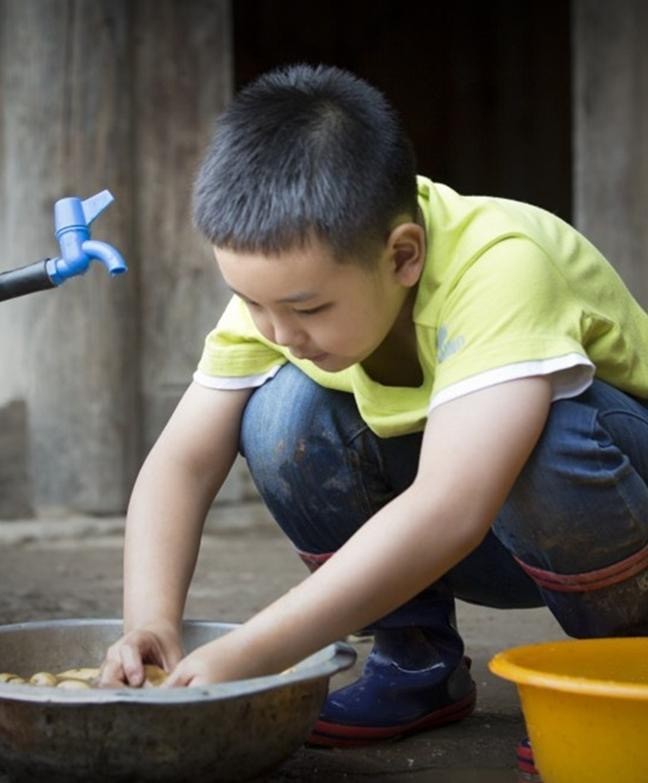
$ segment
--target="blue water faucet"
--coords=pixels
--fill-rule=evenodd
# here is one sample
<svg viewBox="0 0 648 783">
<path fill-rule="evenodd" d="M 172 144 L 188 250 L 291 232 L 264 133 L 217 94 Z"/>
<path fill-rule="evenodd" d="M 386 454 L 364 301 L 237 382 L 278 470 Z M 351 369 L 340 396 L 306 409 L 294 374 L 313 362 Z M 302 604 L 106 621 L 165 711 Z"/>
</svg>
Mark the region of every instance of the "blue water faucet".
<svg viewBox="0 0 648 783">
<path fill-rule="evenodd" d="M 109 190 L 105 190 L 83 201 L 76 197 L 63 198 L 56 202 L 54 212 L 55 235 L 59 243 L 61 254 L 60 258 L 48 259 L 47 270 L 50 278 L 55 285 L 59 285 L 70 277 L 86 273 L 91 260 L 98 260 L 104 265 L 112 277 L 127 272 L 127 267 L 120 253 L 107 243 L 91 240 L 89 226 L 92 222 L 114 199 Z"/>
<path fill-rule="evenodd" d="M 109 190 L 105 190 L 83 201 L 76 197 L 63 198 L 56 202 L 54 210 L 55 235 L 60 245 L 61 257 L 47 258 L 29 265 L 0 274 L 0 301 L 61 285 L 66 280 L 71 277 L 84 274 L 93 260 L 101 262 L 113 277 L 127 272 L 127 267 L 120 253 L 113 247 L 107 243 L 90 239 L 89 225 L 114 199 Z"/>
</svg>

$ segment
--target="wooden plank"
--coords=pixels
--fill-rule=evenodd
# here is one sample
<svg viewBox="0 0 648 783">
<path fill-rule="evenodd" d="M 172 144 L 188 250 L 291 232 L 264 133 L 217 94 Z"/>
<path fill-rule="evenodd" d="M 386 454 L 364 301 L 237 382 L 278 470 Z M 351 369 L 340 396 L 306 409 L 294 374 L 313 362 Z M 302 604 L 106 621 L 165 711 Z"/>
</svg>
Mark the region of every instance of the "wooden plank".
<svg viewBox="0 0 648 783">
<path fill-rule="evenodd" d="M 35 514 L 31 501 L 32 490 L 28 464 L 29 447 L 27 429 L 27 411 L 23 401 L 13 401 L 0 407 L 0 519 L 6 520 L 31 517 Z"/>
<path fill-rule="evenodd" d="M 227 298 L 208 248 L 191 225 L 191 186 L 198 162 L 208 140 L 213 121 L 231 95 L 230 12 L 227 0 L 178 3 L 173 0 L 136 0 L 134 20 L 137 122 L 135 126 L 138 230 L 136 240 L 141 263 L 142 365 L 142 386 L 144 401 L 144 440 L 147 447 L 154 441 L 179 397 L 190 382 L 202 348 L 202 342 Z"/>
<path fill-rule="evenodd" d="M 136 0 L 134 22 L 135 44 L 134 50 L 136 123 L 135 128 L 138 227 L 136 237 L 137 254 L 141 261 L 142 382 L 144 443 L 147 450 L 153 443 L 191 379 L 200 355 L 205 334 L 213 327 L 229 296 L 219 276 L 209 247 L 193 228 L 191 216 L 191 189 L 197 166 L 209 139 L 216 116 L 232 95 L 232 65 L 230 4 L 228 0 L 193 0 L 189 3 L 179 3 L 174 0 Z M 245 470 L 238 466 L 219 498 L 233 500 L 250 495 L 251 485 Z"/>
<path fill-rule="evenodd" d="M 111 513 L 123 509 L 133 477 L 137 454 L 137 333 L 135 316 L 137 270 L 131 253 L 132 191 L 129 7 L 128 0 L 68 0 L 5 0 L 0 7 L 2 34 L 2 104 L 4 135 L 4 267 L 17 266 L 58 252 L 53 236 L 52 207 L 56 199 L 70 195 L 87 196 L 108 187 L 118 200 L 94 226 L 93 237 L 115 243 L 131 265 L 130 275 L 113 282 L 101 268 L 92 268 L 84 279 L 73 279 L 59 289 L 3 304 L 0 310 L 0 352 L 5 370 L 0 381 L 0 398 L 23 397 L 28 407 L 35 504 L 42 509 L 60 506 L 95 513 Z"/>
<path fill-rule="evenodd" d="M 597 0 L 574 0 L 575 194 L 575 219 L 579 228 L 597 244 L 619 271 L 629 287 L 644 307 L 648 306 L 648 125 L 648 7 L 644 0 L 618 0 L 612 13 L 610 6 Z"/>
</svg>

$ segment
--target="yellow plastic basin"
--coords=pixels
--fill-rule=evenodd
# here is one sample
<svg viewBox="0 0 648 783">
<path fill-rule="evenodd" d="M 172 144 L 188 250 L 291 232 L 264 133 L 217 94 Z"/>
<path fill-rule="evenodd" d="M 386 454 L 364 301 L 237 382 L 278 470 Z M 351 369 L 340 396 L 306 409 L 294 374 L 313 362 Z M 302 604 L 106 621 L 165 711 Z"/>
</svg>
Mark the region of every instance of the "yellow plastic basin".
<svg viewBox="0 0 648 783">
<path fill-rule="evenodd" d="M 494 674 L 516 683 L 537 767 L 544 783 L 648 783 L 648 638 L 605 638 L 552 642 L 519 647 L 498 653 L 490 662 L 489 667 Z"/>
</svg>

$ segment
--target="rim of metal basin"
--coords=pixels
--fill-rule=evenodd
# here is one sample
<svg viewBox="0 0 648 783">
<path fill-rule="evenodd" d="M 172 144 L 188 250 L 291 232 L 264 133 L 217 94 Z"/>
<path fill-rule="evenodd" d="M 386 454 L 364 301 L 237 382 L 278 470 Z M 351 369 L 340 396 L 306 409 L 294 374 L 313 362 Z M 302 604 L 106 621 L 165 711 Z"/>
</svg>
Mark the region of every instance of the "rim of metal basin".
<svg viewBox="0 0 648 783">
<path fill-rule="evenodd" d="M 87 690 L 63 690 L 55 687 L 0 683 L 0 699 L 41 703 L 72 704 L 107 704 L 126 703 L 149 704 L 182 704 L 195 702 L 234 699 L 248 694 L 264 692 L 288 685 L 328 677 L 353 665 L 356 655 L 352 647 L 344 642 L 336 642 L 320 650 L 296 664 L 294 668 L 284 673 L 205 686 L 162 689 L 156 688 L 99 688 Z M 80 626 L 121 627 L 122 621 L 118 619 L 82 619 L 35 621 L 0 626 L 0 636 L 21 631 L 40 630 Z M 216 625 L 220 628 L 236 628 L 239 624 L 202 620 L 190 620 L 183 623 L 185 629 L 194 626 Z"/>
</svg>

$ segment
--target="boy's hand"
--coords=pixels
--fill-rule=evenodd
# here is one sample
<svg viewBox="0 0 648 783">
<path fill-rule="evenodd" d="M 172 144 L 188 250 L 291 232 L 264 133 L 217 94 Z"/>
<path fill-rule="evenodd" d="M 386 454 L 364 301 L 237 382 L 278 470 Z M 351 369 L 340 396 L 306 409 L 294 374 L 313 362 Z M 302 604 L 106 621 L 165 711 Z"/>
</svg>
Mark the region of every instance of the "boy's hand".
<svg viewBox="0 0 648 783">
<path fill-rule="evenodd" d="M 254 657 L 244 654 L 243 649 L 239 649 L 237 642 L 238 634 L 231 633 L 198 648 L 181 660 L 166 680 L 162 687 L 200 686 L 257 676 L 262 673 L 255 670 Z"/>
<path fill-rule="evenodd" d="M 218 667 L 214 653 L 209 650 L 206 645 L 199 648 L 180 661 L 164 683 L 162 687 L 200 686 L 221 681 L 219 677 Z"/>
<path fill-rule="evenodd" d="M 162 623 L 146 626 L 127 633 L 108 649 L 105 660 L 102 664 L 99 681 L 100 687 L 122 687 L 126 685 L 138 687 L 143 684 L 145 677 L 143 663 L 154 663 L 167 671 L 171 671 L 183 656 L 179 631 L 170 624 Z"/>
</svg>

